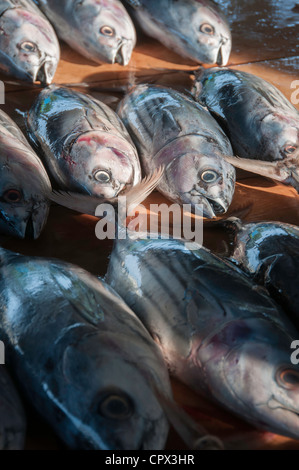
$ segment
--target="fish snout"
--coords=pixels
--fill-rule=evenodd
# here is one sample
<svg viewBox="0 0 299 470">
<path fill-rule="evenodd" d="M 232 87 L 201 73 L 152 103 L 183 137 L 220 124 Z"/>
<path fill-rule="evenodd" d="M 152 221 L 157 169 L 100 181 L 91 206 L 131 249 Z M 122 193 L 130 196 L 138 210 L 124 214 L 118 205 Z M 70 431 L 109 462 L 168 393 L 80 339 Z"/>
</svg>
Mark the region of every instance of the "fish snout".
<svg viewBox="0 0 299 470">
<path fill-rule="evenodd" d="M 47 221 L 49 210 L 49 203 L 46 201 L 42 201 L 35 206 L 29 216 L 25 224 L 23 238 L 33 240 L 38 239 Z"/>
<path fill-rule="evenodd" d="M 133 42 L 130 40 L 122 40 L 119 46 L 116 51 L 114 58 L 114 63 L 116 62 L 121 65 L 125 66 L 129 64 L 131 57 L 133 49 Z"/>
</svg>

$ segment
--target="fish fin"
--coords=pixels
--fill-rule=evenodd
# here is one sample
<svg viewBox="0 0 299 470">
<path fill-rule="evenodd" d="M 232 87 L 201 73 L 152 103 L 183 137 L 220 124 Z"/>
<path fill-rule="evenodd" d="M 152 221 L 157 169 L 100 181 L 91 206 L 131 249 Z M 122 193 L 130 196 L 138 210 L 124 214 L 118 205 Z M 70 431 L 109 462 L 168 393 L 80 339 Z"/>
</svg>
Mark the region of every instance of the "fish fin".
<svg viewBox="0 0 299 470">
<path fill-rule="evenodd" d="M 78 193 L 70 192 L 54 191 L 47 196 L 51 201 L 78 212 L 95 216 L 96 210 L 100 203 L 117 204 L 118 197 L 111 199 L 105 199 Z M 146 177 L 138 184 L 134 186 L 129 190 L 121 195 L 122 196 L 126 197 L 126 204 L 128 212 L 138 205 L 149 196 L 149 195 L 156 187 L 159 183 L 164 173 L 164 167 L 159 167 L 150 175 Z"/>
<path fill-rule="evenodd" d="M 282 182 L 287 180 L 290 175 L 282 166 L 282 161 L 270 162 L 268 161 L 254 160 L 232 156 L 224 156 L 225 160 L 232 165 L 240 169 L 247 171 L 266 177 L 270 178 L 276 181 Z"/>
<path fill-rule="evenodd" d="M 220 439 L 214 436 L 208 434 L 208 432 L 200 425 L 196 422 L 181 408 L 172 400 L 160 392 L 155 387 L 155 394 L 159 403 L 170 423 L 188 447 L 194 450 L 223 450 L 224 446 Z"/>
<path fill-rule="evenodd" d="M 127 209 L 129 213 L 131 209 L 132 210 L 147 198 L 154 190 L 157 186 L 161 180 L 164 174 L 165 166 L 161 166 L 155 169 L 153 173 L 144 178 L 140 183 L 134 186 L 128 191 L 124 195 L 127 200 Z"/>
</svg>

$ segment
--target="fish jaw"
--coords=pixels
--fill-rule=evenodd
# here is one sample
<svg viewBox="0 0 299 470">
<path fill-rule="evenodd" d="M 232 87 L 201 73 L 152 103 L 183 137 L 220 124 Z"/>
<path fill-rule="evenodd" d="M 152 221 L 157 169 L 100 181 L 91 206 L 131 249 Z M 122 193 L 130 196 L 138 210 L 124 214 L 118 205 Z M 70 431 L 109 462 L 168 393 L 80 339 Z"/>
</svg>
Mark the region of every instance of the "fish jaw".
<svg viewBox="0 0 299 470">
<path fill-rule="evenodd" d="M 45 61 L 40 67 L 37 71 L 36 74 L 35 79 L 33 75 L 33 81 L 38 81 L 43 85 L 50 85 L 52 82 L 57 68 L 58 62 L 59 61 L 55 58 L 47 57 Z"/>
<path fill-rule="evenodd" d="M 129 64 L 134 46 L 133 42 L 131 41 L 123 40 L 118 48 L 114 54 L 114 58 L 113 56 L 111 60 L 112 63 L 116 63 L 116 62 L 121 65 L 125 66 Z"/>
</svg>

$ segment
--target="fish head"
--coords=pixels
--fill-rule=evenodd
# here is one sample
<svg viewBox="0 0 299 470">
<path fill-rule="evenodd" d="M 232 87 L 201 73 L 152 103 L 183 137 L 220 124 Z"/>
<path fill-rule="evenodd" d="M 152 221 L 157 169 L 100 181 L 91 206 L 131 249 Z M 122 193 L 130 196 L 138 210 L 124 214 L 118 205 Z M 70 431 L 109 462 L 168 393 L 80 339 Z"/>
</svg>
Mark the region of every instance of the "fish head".
<svg viewBox="0 0 299 470">
<path fill-rule="evenodd" d="M 8 10 L 0 17 L 0 46 L 2 51 L 4 51 L 8 61 L 7 65 L 8 69 L 7 72 L 11 71 L 18 77 L 32 82 L 39 81 L 43 84 L 51 84 L 60 58 L 60 50 L 58 41 L 55 33 L 49 22 L 42 16 L 28 10 L 29 11 L 19 8 Z"/>
<path fill-rule="evenodd" d="M 92 195 L 106 199 L 110 199 L 116 197 L 120 193 L 140 182 L 141 174 L 136 150 L 129 141 L 115 134 L 108 132 L 91 131 L 75 136 L 75 140 L 71 141 L 71 146 L 68 142 L 64 148 L 64 162 L 68 172 L 71 172 L 73 181 L 79 182 L 84 191 Z"/>
<path fill-rule="evenodd" d="M 201 213 L 206 217 L 211 218 L 224 213 L 228 210 L 233 197 L 235 185 L 235 169 L 223 159 L 220 155 L 215 154 L 212 156 L 203 155 L 196 152 L 189 152 L 173 160 L 166 168 L 165 175 L 169 186 L 179 197 L 182 204 L 191 204 L 193 209 L 200 210 L 195 206 L 202 205 Z"/>
<path fill-rule="evenodd" d="M 73 432 L 76 441 L 76 433 L 80 433 L 80 443 L 87 448 L 107 450 L 162 449 L 165 443 L 168 430 L 167 420 L 157 399 L 151 383 L 154 377 L 144 365 L 149 360 L 141 350 L 143 348 L 133 338 L 129 349 L 126 336 L 106 331 L 87 335 L 80 339 L 79 343 L 69 346 L 65 351 L 63 359 L 63 370 L 64 378 L 68 387 L 72 388 L 72 392 L 63 394 L 66 407 L 76 418 L 73 422 L 78 422 L 78 427 Z M 136 357 L 127 350 L 134 351 L 136 345 Z"/>
<path fill-rule="evenodd" d="M 230 403 L 230 408 L 244 416 L 256 426 L 281 434 L 298 439 L 299 433 L 299 366 L 292 364 L 291 357 L 292 351 L 291 347 L 292 339 L 282 329 L 269 325 L 269 321 L 252 318 L 229 325 L 221 332 L 221 343 L 231 346 L 229 352 L 224 355 L 220 376 L 225 377 L 225 386 Z M 263 332 L 263 322 L 266 326 Z"/>
<path fill-rule="evenodd" d="M 177 19 L 181 32 L 180 39 L 183 39 L 182 52 L 187 51 L 189 55 L 200 63 L 211 64 L 216 64 L 223 66 L 227 64 L 231 52 L 232 42 L 230 29 L 227 21 L 223 15 L 215 8 L 212 5 L 205 2 L 194 0 L 188 3 L 184 0 L 180 0 L 173 5 L 176 11 Z"/>
<path fill-rule="evenodd" d="M 48 215 L 50 203 L 46 195 L 51 192 L 51 185 L 46 172 L 38 158 L 29 150 L 18 144 L 17 140 L 12 140 L 9 148 L 7 141 L 4 147 L 0 141 L 0 164 L 1 170 L 0 193 L 0 232 L 9 235 L 21 238 L 27 238 L 34 239 L 38 238 L 45 225 Z"/>
<path fill-rule="evenodd" d="M 263 160 L 269 161 L 273 161 L 296 157 L 299 158 L 299 117 L 295 119 L 291 117 L 281 115 L 277 113 L 271 113 L 261 120 L 261 144 L 263 155 Z"/>
<path fill-rule="evenodd" d="M 78 40 L 79 53 L 81 48 L 81 53 L 88 56 L 92 60 L 101 63 L 105 62 L 110 63 L 118 63 L 125 66 L 129 63 L 133 49 L 136 43 L 136 34 L 135 29 L 130 17 L 120 1 L 112 0 L 76 0 L 74 7 L 74 14 L 79 28 L 82 29 L 82 25 L 89 25 L 84 30 L 84 34 L 82 48 Z"/>
</svg>

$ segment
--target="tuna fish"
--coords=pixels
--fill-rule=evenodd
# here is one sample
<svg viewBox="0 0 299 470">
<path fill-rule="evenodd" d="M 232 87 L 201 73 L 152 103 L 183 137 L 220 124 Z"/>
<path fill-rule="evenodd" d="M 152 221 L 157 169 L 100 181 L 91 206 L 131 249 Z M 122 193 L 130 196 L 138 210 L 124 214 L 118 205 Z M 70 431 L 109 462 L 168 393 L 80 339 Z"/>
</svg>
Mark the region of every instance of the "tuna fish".
<svg viewBox="0 0 299 470">
<path fill-rule="evenodd" d="M 20 450 L 24 447 L 26 423 L 24 412 L 18 395 L 12 382 L 5 369 L 5 365 L 1 365 L 0 368 L 0 450 Z"/>
<path fill-rule="evenodd" d="M 156 396 L 156 389 L 167 399 L 171 399 L 171 390 L 167 371 L 158 348 L 136 316 L 110 287 L 82 269 L 59 261 L 21 256 L 1 249 L 0 288 L 0 335 L 7 347 L 6 359 L 24 392 L 33 405 L 54 429 L 68 447 L 78 449 L 126 450 L 141 449 L 162 449 L 167 436 L 168 423 Z"/>
<path fill-rule="evenodd" d="M 109 107 L 87 95 L 82 94 L 69 89 L 52 85 L 41 92 L 37 98 L 28 114 L 27 121 L 28 134 L 37 152 L 42 156 L 50 175 L 60 189 L 88 194 L 104 199 L 114 199 L 120 192 L 125 192 L 141 181 L 141 170 L 137 152 L 124 126 L 118 117 Z"/>
<path fill-rule="evenodd" d="M 132 90 L 119 105 L 118 113 L 128 130 L 137 148 L 145 173 L 150 174 L 162 164 L 165 168 L 164 176 L 158 186 L 159 191 L 171 200 L 181 204 L 191 204 L 192 208 L 199 204 L 203 205 L 203 215 L 208 218 L 226 212 L 232 200 L 235 186 L 235 169 L 224 160 L 224 156 L 233 155 L 230 143 L 218 124 L 205 109 L 190 98 L 174 90 L 158 86 L 140 85 Z"/>
<path fill-rule="evenodd" d="M 51 185 L 45 169 L 40 160 L 29 145 L 21 131 L 11 119 L 2 111 L 0 111 L 0 167 L 1 171 L 0 184 L 0 232 L 6 234 L 22 238 L 38 238 L 46 222 L 49 210 L 49 201 L 46 196 L 51 192 Z"/>
<path fill-rule="evenodd" d="M 242 169 L 262 175 L 292 186 L 299 192 L 299 114 L 297 110 L 286 98 L 282 93 L 271 84 L 260 78 L 251 74 L 235 70 L 214 68 L 199 73 L 196 83 L 197 97 L 209 110 L 222 126 L 231 140 L 234 152 L 241 158 L 230 157 L 226 160 Z"/>
<path fill-rule="evenodd" d="M 155 38 L 168 47 L 181 55 L 199 63 L 225 65 L 227 64 L 231 50 L 231 35 L 229 26 L 227 20 L 212 1 L 202 0 L 126 0 L 133 8 L 133 13 L 138 23 L 146 34 Z"/>
<path fill-rule="evenodd" d="M 266 287 L 272 296 L 282 306 L 299 329 L 299 296 L 298 292 L 299 276 L 299 228 L 293 225 L 285 224 L 277 222 L 269 222 L 251 223 L 242 225 L 241 221 L 237 219 L 230 220 L 228 219 L 225 223 L 233 227 L 234 233 L 234 248 L 231 256 L 232 260 L 254 279 L 254 281 Z"/>
<path fill-rule="evenodd" d="M 14 76 L 19 79 L 32 82 L 39 81 L 43 84 L 50 84 L 54 77 L 60 56 L 59 44 L 55 33 L 51 25 L 41 12 L 31 0 L 0 0 L 0 69 L 3 73 Z"/>
<path fill-rule="evenodd" d="M 76 51 L 95 62 L 100 63 L 113 63 L 117 62 L 122 65 L 127 65 L 130 60 L 132 52 L 136 42 L 136 35 L 134 26 L 129 15 L 119 0 L 36 0 L 39 6 L 54 26 L 57 32 L 59 37 L 69 44 Z"/>
<path fill-rule="evenodd" d="M 111 256 L 106 280 L 124 299 L 141 320 L 159 345 L 170 370 L 171 374 L 208 399 L 212 399 L 257 427 L 299 439 L 299 367 L 291 364 L 291 342 L 299 336 L 292 325 L 263 289 L 257 287 L 241 271 L 210 253 L 207 249 L 199 247 L 190 251 L 189 246 L 178 240 L 132 240 L 128 237 L 124 240 L 117 240 Z"/>
</svg>

